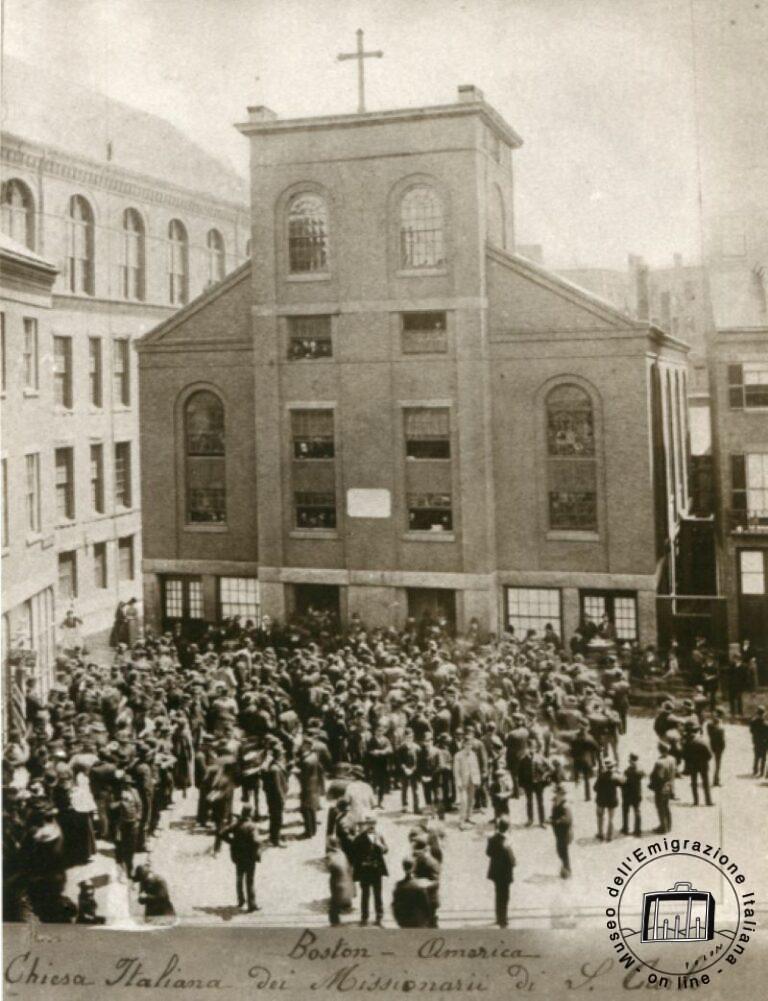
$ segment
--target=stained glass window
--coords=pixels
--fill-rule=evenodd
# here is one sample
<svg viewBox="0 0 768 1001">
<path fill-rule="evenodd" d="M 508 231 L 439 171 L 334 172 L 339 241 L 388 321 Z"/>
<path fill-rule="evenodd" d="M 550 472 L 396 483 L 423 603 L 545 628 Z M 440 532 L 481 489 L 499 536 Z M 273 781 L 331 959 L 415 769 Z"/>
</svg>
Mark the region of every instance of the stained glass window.
<svg viewBox="0 0 768 1001">
<path fill-rule="evenodd" d="M 568 529 L 593 531 L 597 529 L 597 485 L 593 408 L 588 394 L 579 387 L 569 383 L 555 387 L 548 395 L 546 406 L 548 467 L 549 527 L 555 530 Z"/>
</svg>

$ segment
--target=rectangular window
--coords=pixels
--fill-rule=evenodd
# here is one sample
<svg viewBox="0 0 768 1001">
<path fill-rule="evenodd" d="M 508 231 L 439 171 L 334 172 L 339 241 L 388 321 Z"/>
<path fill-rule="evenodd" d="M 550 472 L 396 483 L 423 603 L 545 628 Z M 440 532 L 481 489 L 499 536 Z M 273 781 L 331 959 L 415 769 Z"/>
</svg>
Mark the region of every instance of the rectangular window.
<svg viewBox="0 0 768 1001">
<path fill-rule="evenodd" d="M 57 519 L 62 520 L 73 520 L 75 516 L 74 475 L 74 453 L 71 447 L 55 449 L 55 475 L 56 505 Z"/>
<path fill-rule="evenodd" d="M 294 460 L 318 460 L 333 459 L 335 454 L 334 439 L 334 415 L 332 409 L 312 409 L 308 410 L 291 410 L 291 424 Z"/>
<path fill-rule="evenodd" d="M 450 459 L 450 412 L 448 408 L 428 407 L 404 409 L 406 452 L 407 459 Z"/>
<path fill-rule="evenodd" d="M 129 343 L 128 339 L 121 338 L 113 340 L 113 404 L 117 406 L 130 406 L 130 388 Z"/>
<path fill-rule="evenodd" d="M 71 601 L 77 597 L 78 593 L 77 568 L 76 551 L 58 553 L 58 598 L 65 603 Z"/>
<path fill-rule="evenodd" d="M 335 495 L 331 492 L 295 492 L 295 526 L 300 529 L 336 529 L 336 508 Z"/>
<path fill-rule="evenodd" d="M 104 513 L 105 509 L 103 445 L 99 444 L 92 444 L 90 447 L 90 468 L 91 498 L 92 510 L 97 513 Z"/>
<path fill-rule="evenodd" d="M 543 635 L 546 625 L 551 624 L 558 635 L 562 636 L 561 615 L 561 591 L 556 588 L 541 588 L 507 587 L 506 591 L 507 605 L 507 621 L 509 626 L 513 627 L 517 637 L 524 639 L 529 630 L 534 630 L 539 637 Z"/>
<path fill-rule="evenodd" d="M 580 594 L 581 602 L 581 618 L 583 622 L 590 621 L 602 632 L 607 634 L 605 638 L 611 638 L 610 633 L 615 632 L 615 638 L 621 641 L 632 641 L 638 639 L 637 620 L 637 600 L 635 592 L 583 591 Z"/>
<path fill-rule="evenodd" d="M 449 532 L 453 529 L 451 495 L 448 493 L 409 493 L 407 497 L 408 519 L 408 531 L 413 532 Z"/>
<path fill-rule="evenodd" d="M 742 366 L 744 381 L 744 407 L 749 408 L 759 408 L 768 407 L 768 363 L 757 362 L 755 363 L 747 363 Z"/>
<path fill-rule="evenodd" d="M 193 619 L 203 619 L 203 611 L 202 583 L 199 578 L 187 577 L 179 577 L 177 578 L 165 578 L 163 582 L 163 599 L 164 615 L 166 619 L 176 620 Z"/>
<path fill-rule="evenodd" d="M 2 459 L 1 465 L 2 485 L 2 539 L 1 541 L 2 549 L 6 549 L 9 544 L 9 527 L 8 502 L 7 459 Z"/>
<path fill-rule="evenodd" d="M 408 354 L 423 354 L 446 353 L 448 348 L 447 339 L 446 312 L 425 312 L 410 312 L 401 314 L 402 320 L 401 343 L 402 352 Z"/>
<path fill-rule="evenodd" d="M 115 503 L 117 507 L 128 508 L 132 507 L 131 458 L 131 446 L 130 442 L 115 443 Z"/>
<path fill-rule="evenodd" d="M 26 317 L 23 319 L 24 337 L 23 366 L 24 388 L 28 390 L 37 390 L 39 386 L 39 355 L 38 328 L 37 319 Z"/>
<path fill-rule="evenodd" d="M 90 337 L 89 340 L 89 386 L 90 404 L 95 407 L 101 408 L 103 404 L 103 377 L 102 354 L 102 342 L 101 338 Z"/>
<path fill-rule="evenodd" d="M 768 453 L 751 453 L 746 455 L 733 453 L 730 457 L 731 485 L 731 529 L 738 531 L 763 532 L 768 531 Z"/>
<path fill-rule="evenodd" d="M 71 409 L 73 404 L 72 385 L 72 339 L 69 337 L 53 336 L 53 365 L 54 403 L 60 407 Z"/>
<path fill-rule="evenodd" d="M 133 536 L 119 538 L 118 543 L 118 578 L 122 581 L 134 579 L 135 572 L 134 563 L 134 540 Z"/>
<path fill-rule="evenodd" d="M 549 465 L 550 486 L 549 495 L 549 525 L 551 530 L 597 531 L 597 495 L 595 489 L 595 467 L 593 462 L 576 463 L 565 460 L 550 460 Z"/>
<path fill-rule="evenodd" d="M 288 317 L 289 340 L 288 349 L 288 359 L 293 360 L 314 359 L 332 357 L 331 317 L 327 315 Z"/>
<path fill-rule="evenodd" d="M 250 620 L 255 624 L 259 622 L 259 586 L 257 578 L 245 578 L 219 577 L 219 596 L 220 618 L 239 616 L 243 624 Z"/>
<path fill-rule="evenodd" d="M 41 529 L 40 477 L 40 458 L 39 453 L 25 455 L 25 497 L 27 532 L 35 534 L 40 533 Z"/>
<path fill-rule="evenodd" d="M 766 591 L 766 581 L 764 555 L 763 550 L 748 550 L 744 549 L 738 551 L 740 580 L 740 592 L 745 595 L 764 595 Z"/>
<path fill-rule="evenodd" d="M 94 586 L 98 589 L 106 589 L 108 585 L 107 542 L 94 543 L 93 552 Z"/>
</svg>

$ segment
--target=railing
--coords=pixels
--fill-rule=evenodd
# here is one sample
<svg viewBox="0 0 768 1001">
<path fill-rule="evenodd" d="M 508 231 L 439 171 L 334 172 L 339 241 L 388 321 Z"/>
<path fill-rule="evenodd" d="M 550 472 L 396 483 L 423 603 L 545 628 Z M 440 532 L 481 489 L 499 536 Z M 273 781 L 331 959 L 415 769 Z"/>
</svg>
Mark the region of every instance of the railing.
<svg viewBox="0 0 768 1001">
<path fill-rule="evenodd" d="M 734 533 L 751 533 L 768 534 L 768 510 L 756 511 L 740 510 L 730 509 L 728 512 L 728 518 L 729 530 Z"/>
</svg>

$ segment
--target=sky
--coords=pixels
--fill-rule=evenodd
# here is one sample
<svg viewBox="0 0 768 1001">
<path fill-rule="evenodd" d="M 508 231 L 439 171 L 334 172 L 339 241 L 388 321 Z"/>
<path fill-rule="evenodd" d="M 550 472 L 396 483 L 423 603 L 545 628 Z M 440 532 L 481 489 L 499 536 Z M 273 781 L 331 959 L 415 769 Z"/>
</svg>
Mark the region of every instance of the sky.
<svg viewBox="0 0 768 1001">
<path fill-rule="evenodd" d="M 207 150 L 247 173 L 248 143 L 232 126 L 246 118 L 248 104 L 266 104 L 282 118 L 356 111 L 355 63 L 336 61 L 336 54 L 354 49 L 356 28 L 364 28 L 367 48 L 384 50 L 384 59 L 366 62 L 368 110 L 451 103 L 460 84 L 474 83 L 525 140 L 515 157 L 517 242 L 542 244 L 545 263 L 553 267 L 587 266 L 624 267 L 628 253 L 642 254 L 653 266 L 671 263 L 673 252 L 695 261 L 701 250 L 700 208 L 702 95 L 720 95 L 737 72 L 747 82 L 761 79 L 765 56 L 755 22 L 763 17 L 768 0 L 94 0 L 3 0 L 3 52 L 170 120 Z M 721 57 L 723 38 L 737 41 L 728 58 Z"/>
</svg>

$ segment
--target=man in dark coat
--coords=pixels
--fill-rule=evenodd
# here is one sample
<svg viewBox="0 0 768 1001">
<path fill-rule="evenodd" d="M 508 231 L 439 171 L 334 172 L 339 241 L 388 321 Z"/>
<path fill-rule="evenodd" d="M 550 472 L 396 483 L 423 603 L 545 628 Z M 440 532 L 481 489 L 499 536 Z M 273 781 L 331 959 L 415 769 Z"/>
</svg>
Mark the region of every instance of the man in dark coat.
<svg viewBox="0 0 768 1001">
<path fill-rule="evenodd" d="M 230 845 L 230 856 L 236 870 L 236 886 L 238 906 L 243 907 L 247 899 L 248 913 L 259 909 L 255 897 L 255 871 L 257 862 L 260 861 L 260 845 L 258 828 L 253 819 L 253 811 L 251 805 L 244 805 L 241 810 L 240 817 L 233 823 L 224 828 L 220 837 Z"/>
<path fill-rule="evenodd" d="M 597 825 L 597 839 L 611 841 L 613 837 L 613 822 L 615 810 L 618 805 L 618 789 L 621 784 L 621 779 L 616 775 L 614 761 L 608 761 L 598 775 L 594 787 L 596 799 Z M 604 822 L 607 818 L 607 826 L 604 834 Z"/>
<path fill-rule="evenodd" d="M 332 836 L 328 838 L 326 860 L 329 876 L 330 899 L 329 904 L 329 921 L 332 926 L 338 926 L 341 922 L 341 914 L 350 911 L 354 894 L 354 886 L 350 864 L 336 837 Z"/>
<path fill-rule="evenodd" d="M 404 741 L 397 749 L 395 758 L 400 780 L 401 798 L 403 812 L 407 811 L 409 789 L 411 793 L 414 814 L 419 812 L 419 794 L 418 789 L 419 783 L 417 771 L 419 747 L 414 738 L 412 729 L 407 727 L 404 732 Z"/>
<path fill-rule="evenodd" d="M 534 822 L 533 811 L 534 797 L 536 802 L 538 822 L 541 827 L 545 827 L 544 812 L 543 791 L 550 779 L 550 768 L 546 758 L 537 750 L 528 748 L 518 761 L 518 770 L 519 784 L 526 796 L 527 826 L 532 826 Z"/>
<path fill-rule="evenodd" d="M 694 806 L 699 805 L 698 779 L 701 778 L 706 806 L 712 806 L 709 781 L 709 764 L 712 757 L 712 752 L 702 738 L 699 730 L 695 723 L 690 722 L 686 724 L 682 745 L 682 752 L 686 772 L 690 778 Z"/>
<path fill-rule="evenodd" d="M 750 721 L 749 727 L 753 745 L 753 775 L 760 778 L 765 774 L 766 758 L 768 751 L 768 723 L 764 706 L 759 706 Z"/>
<path fill-rule="evenodd" d="M 667 833 L 671 831 L 672 823 L 671 812 L 669 804 L 674 794 L 674 782 L 677 775 L 677 765 L 674 757 L 670 754 L 666 743 L 660 743 L 658 747 L 659 755 L 650 774 L 649 786 L 654 793 L 655 803 L 659 819 L 659 825 L 653 833 Z"/>
<path fill-rule="evenodd" d="M 561 862 L 561 878 L 567 878 L 571 877 L 571 867 L 569 853 L 571 843 L 573 839 L 573 822 L 572 815 L 567 803 L 566 791 L 561 787 L 555 791 L 550 821 L 552 825 L 556 844 L 556 850 Z"/>
<path fill-rule="evenodd" d="M 417 756 L 417 773 L 422 786 L 426 803 L 431 804 L 436 794 L 436 788 L 440 763 L 440 752 L 434 745 L 431 730 L 425 734 L 423 744 L 419 749 Z"/>
<path fill-rule="evenodd" d="M 574 783 L 578 783 L 580 778 L 584 780 L 585 802 L 591 799 L 590 786 L 595 764 L 599 751 L 599 747 L 596 741 L 589 732 L 587 724 L 583 723 L 579 727 L 571 745 L 571 754 L 573 762 Z"/>
<path fill-rule="evenodd" d="M 621 788 L 622 802 L 622 834 L 629 835 L 629 821 L 630 811 L 634 812 L 634 836 L 640 836 L 641 829 L 642 780 L 645 773 L 638 768 L 638 755 L 631 753 L 629 757 L 629 765 L 625 770 Z"/>
<path fill-rule="evenodd" d="M 720 770 L 722 757 L 725 749 L 726 741 L 724 723 L 724 714 L 722 710 L 715 710 L 710 721 L 706 724 L 707 735 L 709 743 L 710 749 L 714 758 L 714 766 L 713 787 L 720 787 Z"/>
<path fill-rule="evenodd" d="M 384 795 L 389 791 L 389 783 L 388 779 L 389 767 L 392 756 L 392 746 L 385 734 L 383 726 L 377 725 L 373 736 L 369 739 L 366 750 L 366 772 L 370 776 L 369 780 L 377 799 L 379 807 L 381 807 Z"/>
<path fill-rule="evenodd" d="M 495 904 L 496 922 L 500 928 L 506 928 L 508 923 L 508 913 L 510 886 L 513 881 L 513 875 L 516 862 L 513 850 L 508 836 L 509 822 L 507 818 L 501 816 L 496 825 L 496 832 L 487 841 L 486 854 L 489 859 L 487 878 L 494 883 L 495 891 Z"/>
<path fill-rule="evenodd" d="M 313 838 L 317 831 L 317 813 L 320 808 L 320 799 L 323 786 L 323 773 L 318 752 L 314 749 L 312 739 L 306 736 L 303 741 L 298 761 L 298 773 L 300 788 L 300 811 L 304 825 L 304 838 Z"/>
<path fill-rule="evenodd" d="M 270 745 L 270 754 L 265 763 L 263 774 L 263 784 L 268 807 L 270 844 L 275 847 L 283 848 L 288 846 L 282 838 L 282 830 L 283 816 L 288 784 L 283 748 L 279 739 L 273 738 Z"/>
<path fill-rule="evenodd" d="M 368 924 L 370 909 L 370 897 L 373 892 L 376 915 L 375 925 L 381 926 L 383 922 L 382 878 L 388 874 L 385 858 L 388 848 L 383 838 L 377 833 L 375 817 L 369 816 L 364 823 L 364 828 L 354 840 L 352 848 L 354 879 L 361 884 L 361 927 Z"/>
<path fill-rule="evenodd" d="M 425 879 L 416 878 L 413 871 L 414 864 L 412 859 L 407 858 L 402 861 L 404 874 L 402 879 L 397 882 L 393 893 L 392 908 L 395 919 L 399 927 L 413 927 L 426 928 L 432 926 L 432 904 L 429 892 L 429 882 Z"/>
</svg>

